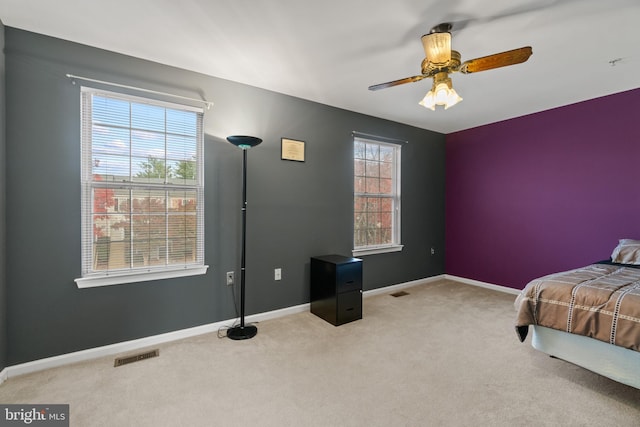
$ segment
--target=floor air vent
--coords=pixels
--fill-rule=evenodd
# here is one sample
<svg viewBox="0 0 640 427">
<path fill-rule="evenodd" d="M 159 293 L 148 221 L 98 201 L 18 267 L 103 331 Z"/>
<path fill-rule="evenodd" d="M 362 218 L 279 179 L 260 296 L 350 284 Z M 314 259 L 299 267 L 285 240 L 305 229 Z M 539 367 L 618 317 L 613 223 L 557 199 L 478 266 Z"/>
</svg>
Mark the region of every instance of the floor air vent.
<svg viewBox="0 0 640 427">
<path fill-rule="evenodd" d="M 159 350 L 157 349 L 146 352 L 120 358 L 116 358 L 114 362 L 114 367 L 117 367 L 143 360 L 159 356 Z"/>
<path fill-rule="evenodd" d="M 404 296 L 409 295 L 409 293 L 404 291 L 400 291 L 390 294 L 391 296 L 396 297 L 400 297 Z"/>
</svg>

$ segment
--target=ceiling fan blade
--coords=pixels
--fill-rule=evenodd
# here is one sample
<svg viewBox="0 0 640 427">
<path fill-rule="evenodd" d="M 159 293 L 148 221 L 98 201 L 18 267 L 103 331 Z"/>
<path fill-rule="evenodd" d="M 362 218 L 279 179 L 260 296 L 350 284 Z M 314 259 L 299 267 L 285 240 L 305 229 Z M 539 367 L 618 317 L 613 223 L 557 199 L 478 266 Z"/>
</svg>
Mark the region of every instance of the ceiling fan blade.
<svg viewBox="0 0 640 427">
<path fill-rule="evenodd" d="M 386 88 L 408 83 L 416 82 L 422 80 L 427 76 L 421 75 L 417 75 L 415 76 L 409 77 L 397 80 L 370 86 L 368 89 L 373 91 Z"/>
<path fill-rule="evenodd" d="M 480 25 L 484 25 L 516 17 L 534 13 L 540 11 L 550 10 L 564 6 L 568 7 L 568 3 L 578 2 L 581 0 L 539 0 L 528 2 L 510 2 L 516 5 L 505 9 L 498 13 L 487 16 L 478 16 L 462 13 L 448 13 L 442 17 L 443 22 L 447 22 L 451 24 L 451 32 L 455 33 L 466 28 Z M 441 2 L 446 4 L 445 0 Z"/>
<path fill-rule="evenodd" d="M 464 74 L 466 74 L 493 69 L 506 66 L 513 65 L 525 62 L 532 54 L 532 48 L 529 46 L 508 51 L 466 61 L 460 66 L 458 71 Z"/>
</svg>

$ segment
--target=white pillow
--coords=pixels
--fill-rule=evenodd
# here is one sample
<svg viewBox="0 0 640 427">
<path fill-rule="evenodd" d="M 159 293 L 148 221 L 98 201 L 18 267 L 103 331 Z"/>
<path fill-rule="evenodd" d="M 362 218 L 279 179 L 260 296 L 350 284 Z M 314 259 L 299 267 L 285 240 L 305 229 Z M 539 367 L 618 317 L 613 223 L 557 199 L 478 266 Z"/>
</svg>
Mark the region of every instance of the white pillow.
<svg viewBox="0 0 640 427">
<path fill-rule="evenodd" d="M 640 265 L 640 240 L 626 239 L 620 239 L 619 243 L 612 253 L 611 258 L 612 262 L 617 263 L 627 264 Z"/>
</svg>

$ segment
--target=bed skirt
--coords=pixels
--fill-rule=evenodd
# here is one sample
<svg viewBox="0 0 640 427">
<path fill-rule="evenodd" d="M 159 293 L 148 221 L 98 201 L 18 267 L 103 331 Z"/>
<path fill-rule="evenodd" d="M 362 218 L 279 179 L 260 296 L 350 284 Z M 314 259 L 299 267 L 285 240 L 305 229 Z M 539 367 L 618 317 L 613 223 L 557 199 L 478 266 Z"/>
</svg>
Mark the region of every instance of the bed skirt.
<svg viewBox="0 0 640 427">
<path fill-rule="evenodd" d="M 533 334 L 531 343 L 534 348 L 542 352 L 577 365 L 614 380 L 627 385 L 640 389 L 640 352 L 635 351 L 603 342 L 598 340 L 537 325 L 532 325 Z"/>
</svg>

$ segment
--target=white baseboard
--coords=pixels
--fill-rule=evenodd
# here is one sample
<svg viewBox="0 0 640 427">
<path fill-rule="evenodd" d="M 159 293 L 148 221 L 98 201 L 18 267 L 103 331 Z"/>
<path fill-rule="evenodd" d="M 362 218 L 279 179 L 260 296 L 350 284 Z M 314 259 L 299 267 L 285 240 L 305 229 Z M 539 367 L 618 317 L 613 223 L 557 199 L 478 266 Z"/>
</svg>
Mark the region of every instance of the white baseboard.
<svg viewBox="0 0 640 427">
<path fill-rule="evenodd" d="M 466 284 L 485 288 L 516 295 L 520 294 L 520 290 L 508 287 L 479 281 L 471 279 L 464 278 L 451 275 L 445 274 L 444 279 L 450 280 Z"/>
<path fill-rule="evenodd" d="M 363 297 L 368 297 L 382 294 L 391 293 L 402 289 L 420 285 L 429 283 L 444 279 L 446 275 L 435 276 L 416 280 L 393 285 L 387 286 L 363 292 Z"/>
<path fill-rule="evenodd" d="M 237 319 L 227 320 L 152 336 L 74 352 L 37 360 L 7 367 L 0 372 L 0 384 L 11 377 L 103 357 L 116 355 L 199 335 L 216 332 L 222 328 L 232 326 Z M 520 292 L 514 289 L 449 275 L 439 275 L 375 289 L 363 292 L 363 298 L 397 291 L 402 289 L 446 279 L 509 293 L 516 294 Z M 310 303 L 299 305 L 248 316 L 244 319 L 247 323 L 258 322 L 281 317 L 292 314 L 310 311 Z"/>
<path fill-rule="evenodd" d="M 4 377 L 0 376 L 0 383 L 5 379 L 16 376 L 84 361 L 133 351 L 148 347 L 209 333 L 217 332 L 221 328 L 232 326 L 237 319 L 223 321 L 133 340 L 118 343 L 60 355 L 6 367 L 2 372 Z M 273 311 L 246 316 L 245 320 L 247 323 L 263 321 L 309 310 L 309 304 L 303 304 Z"/>
</svg>

